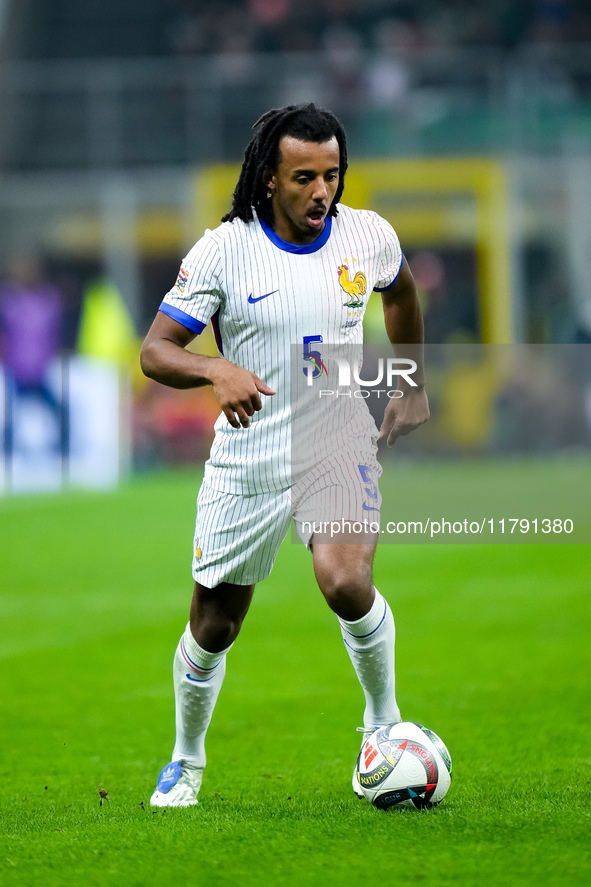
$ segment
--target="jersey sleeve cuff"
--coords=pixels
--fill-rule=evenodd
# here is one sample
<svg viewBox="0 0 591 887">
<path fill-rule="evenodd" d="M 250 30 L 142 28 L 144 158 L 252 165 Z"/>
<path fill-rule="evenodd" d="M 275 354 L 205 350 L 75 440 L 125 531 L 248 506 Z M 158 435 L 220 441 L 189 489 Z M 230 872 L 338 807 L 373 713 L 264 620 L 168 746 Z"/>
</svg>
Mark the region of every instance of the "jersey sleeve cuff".
<svg viewBox="0 0 591 887">
<path fill-rule="evenodd" d="M 198 335 L 202 333 L 206 326 L 206 324 L 200 321 L 183 311 L 163 301 L 159 306 L 159 310 L 180 324 Z"/>
<path fill-rule="evenodd" d="M 393 279 L 387 285 L 383 286 L 374 286 L 374 291 L 383 292 L 392 287 L 396 281 L 400 273 L 404 260 L 404 254 L 401 253 L 401 259 L 399 267 L 397 272 Z"/>
</svg>

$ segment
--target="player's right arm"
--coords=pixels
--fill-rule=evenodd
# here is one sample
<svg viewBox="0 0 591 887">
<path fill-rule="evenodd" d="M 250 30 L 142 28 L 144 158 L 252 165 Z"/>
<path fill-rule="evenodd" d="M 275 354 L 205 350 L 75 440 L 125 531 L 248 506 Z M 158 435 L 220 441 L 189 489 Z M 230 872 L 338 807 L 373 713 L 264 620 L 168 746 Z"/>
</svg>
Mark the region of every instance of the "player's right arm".
<svg viewBox="0 0 591 887">
<path fill-rule="evenodd" d="M 186 350 L 186 346 L 195 338 L 196 334 L 162 312 L 158 312 L 143 344 L 140 357 L 141 367 L 146 376 L 171 387 L 183 389 L 211 384 L 215 395 L 229 423 L 235 428 L 249 427 L 251 415 L 262 408 L 261 393 L 268 396 L 275 394 L 257 375 L 224 359 L 195 354 Z"/>
</svg>

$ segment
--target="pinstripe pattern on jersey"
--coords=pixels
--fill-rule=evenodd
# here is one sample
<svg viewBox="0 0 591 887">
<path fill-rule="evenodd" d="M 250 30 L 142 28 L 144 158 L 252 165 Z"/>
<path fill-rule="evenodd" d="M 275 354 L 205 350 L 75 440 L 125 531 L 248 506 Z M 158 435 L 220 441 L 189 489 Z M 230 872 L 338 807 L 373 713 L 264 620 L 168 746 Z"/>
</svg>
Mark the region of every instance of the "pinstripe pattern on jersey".
<svg viewBox="0 0 591 887">
<path fill-rule="evenodd" d="M 215 438 L 205 472 L 205 482 L 220 490 L 249 496 L 288 489 L 291 484 L 291 404 L 290 400 L 291 344 L 303 347 L 304 336 L 322 335 L 324 344 L 361 344 L 364 305 L 353 309 L 344 305 L 349 298 L 339 282 L 338 267 L 348 260 L 367 277 L 367 299 L 373 288 L 390 286 L 401 268 L 402 256 L 398 239 L 390 224 L 373 212 L 353 209 L 341 205 L 324 241 L 314 249 L 293 252 L 291 246 L 264 229 L 256 218 L 248 224 L 238 219 L 207 232 L 182 262 L 188 277 L 182 293 L 175 287 L 165 297 L 163 305 L 171 306 L 191 318 L 190 322 L 207 323 L 217 312 L 220 347 L 228 360 L 255 373 L 278 393 L 271 397 L 262 396 L 263 408 L 253 416 L 249 429 L 231 427 L 223 413 L 215 423 Z M 256 298 L 269 292 L 269 296 L 249 304 L 248 297 Z M 303 358 L 292 371 L 302 373 Z"/>
<path fill-rule="evenodd" d="M 374 286 L 374 291 L 379 292 L 384 292 L 394 285 L 400 273 L 402 266 L 402 260 L 405 258 L 401 252 L 401 259 L 400 266 L 398 270 L 392 280 L 384 286 L 377 286 L 379 285 Z"/>
</svg>

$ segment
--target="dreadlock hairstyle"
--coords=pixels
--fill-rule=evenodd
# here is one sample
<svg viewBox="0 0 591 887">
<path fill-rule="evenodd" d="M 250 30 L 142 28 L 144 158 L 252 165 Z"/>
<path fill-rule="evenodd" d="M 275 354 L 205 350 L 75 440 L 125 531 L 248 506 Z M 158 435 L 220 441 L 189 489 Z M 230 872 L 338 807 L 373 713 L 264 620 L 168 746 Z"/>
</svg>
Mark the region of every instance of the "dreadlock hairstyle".
<svg viewBox="0 0 591 887">
<path fill-rule="evenodd" d="M 245 150 L 241 171 L 233 196 L 232 210 L 222 218 L 222 222 L 231 221 L 237 218 L 247 221 L 253 220 L 253 207 L 259 216 L 272 224 L 273 216 L 270 197 L 262 179 L 265 167 L 276 169 L 280 160 L 279 141 L 285 135 L 305 141 L 323 143 L 336 136 L 340 151 L 339 184 L 328 214 L 337 216 L 336 206 L 342 195 L 347 162 L 346 136 L 342 125 L 332 113 L 311 103 L 270 110 L 261 116 L 253 126 L 255 134 Z"/>
</svg>

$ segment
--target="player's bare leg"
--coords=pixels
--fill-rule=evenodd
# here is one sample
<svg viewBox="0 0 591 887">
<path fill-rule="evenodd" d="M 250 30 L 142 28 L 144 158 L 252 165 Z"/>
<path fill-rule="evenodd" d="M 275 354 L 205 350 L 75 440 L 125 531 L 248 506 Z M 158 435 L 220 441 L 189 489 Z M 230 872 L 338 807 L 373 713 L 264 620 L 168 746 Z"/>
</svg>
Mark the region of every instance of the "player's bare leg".
<svg viewBox="0 0 591 887">
<path fill-rule="evenodd" d="M 215 653 L 230 647 L 236 639 L 253 597 L 255 585 L 242 586 L 223 582 L 212 590 L 196 582 L 190 612 L 190 627 L 192 635 L 196 642 L 207 651 Z"/>
<path fill-rule="evenodd" d="M 206 760 L 204 743 L 206 734 L 224 678 L 226 655 L 238 634 L 251 602 L 255 585 L 240 586 L 224 582 L 211 590 L 196 582 L 190 612 L 190 620 L 176 650 L 173 666 L 175 705 L 176 740 L 171 762 L 160 774 L 157 787 L 151 799 L 152 806 L 188 806 L 196 804 Z"/>
<path fill-rule="evenodd" d="M 376 548 L 375 536 L 368 534 L 362 537 L 365 541 L 359 543 L 360 535 L 341 535 L 336 539 L 328 534 L 315 533 L 312 542 L 313 563 L 316 580 L 329 606 L 341 620 L 355 621 L 364 617 L 373 605 L 375 594 L 372 577 L 373 562 Z"/>
<path fill-rule="evenodd" d="M 329 605 L 339 618 L 344 643 L 365 695 L 366 704 L 363 720 L 364 739 L 379 725 L 396 722 L 401 719 L 395 693 L 395 671 L 394 662 L 395 628 L 391 608 L 373 585 L 372 570 L 376 541 L 368 536 L 365 542 L 332 542 L 314 538 L 313 554 L 316 579 Z M 356 794 L 362 797 L 354 770 L 353 787 Z"/>
</svg>

